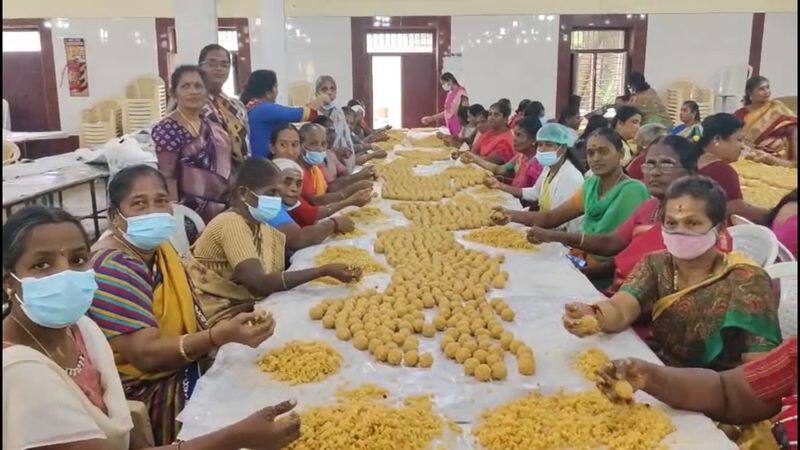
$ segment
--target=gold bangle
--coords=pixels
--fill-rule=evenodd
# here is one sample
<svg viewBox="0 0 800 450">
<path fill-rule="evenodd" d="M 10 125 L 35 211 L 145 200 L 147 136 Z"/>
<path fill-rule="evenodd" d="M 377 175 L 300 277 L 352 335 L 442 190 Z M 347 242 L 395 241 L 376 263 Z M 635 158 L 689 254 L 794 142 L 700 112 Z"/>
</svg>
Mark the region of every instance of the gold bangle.
<svg viewBox="0 0 800 450">
<path fill-rule="evenodd" d="M 182 335 L 179 340 L 179 351 L 182 357 L 188 362 L 192 362 L 193 360 L 189 358 L 186 352 L 185 351 L 184 345 L 184 341 L 187 336 L 188 335 Z"/>
<path fill-rule="evenodd" d="M 286 290 L 288 289 L 287 286 L 285 278 L 285 271 L 283 272 L 281 272 L 281 280 L 283 285 L 283 289 Z"/>
</svg>

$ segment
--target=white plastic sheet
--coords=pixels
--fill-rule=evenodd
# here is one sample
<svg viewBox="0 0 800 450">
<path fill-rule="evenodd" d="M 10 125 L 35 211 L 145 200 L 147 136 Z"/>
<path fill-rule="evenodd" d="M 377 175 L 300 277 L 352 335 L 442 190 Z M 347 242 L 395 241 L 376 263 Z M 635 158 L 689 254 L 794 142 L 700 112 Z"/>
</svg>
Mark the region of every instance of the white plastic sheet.
<svg viewBox="0 0 800 450">
<path fill-rule="evenodd" d="M 561 389 L 576 391 L 593 388 L 572 366 L 575 355 L 591 346 L 598 346 L 613 358 L 632 357 L 658 362 L 657 358 L 632 331 L 579 339 L 567 333 L 560 324 L 564 304 L 571 301 L 595 299 L 601 296 L 564 256 L 567 250 L 557 244 L 544 244 L 535 252 L 503 250 L 465 241 L 459 237 L 465 232 L 456 232 L 459 241 L 467 247 L 507 256 L 503 267 L 511 276 L 505 289 L 489 291 L 488 297 L 504 297 L 517 314 L 514 322 L 506 324 L 507 328 L 534 350 L 537 368 L 535 375 L 528 377 L 518 375 L 514 358 L 505 357 L 509 368 L 509 378 L 501 382 L 482 383 L 463 374 L 463 366 L 447 359 L 438 348 L 439 333 L 434 339 L 420 337 L 420 351 L 430 351 L 435 359 L 432 369 L 394 367 L 376 362 L 369 353 L 356 350 L 350 343 L 337 340 L 332 331 L 309 319 L 308 308 L 326 298 L 344 295 L 352 288 L 310 283 L 287 292 L 272 295 L 258 306 L 272 311 L 277 321 L 275 335 L 256 350 L 232 343 L 221 349 L 213 366 L 199 381 L 192 398 L 178 419 L 184 423 L 180 438 L 188 439 L 232 423 L 263 407 L 291 398 L 299 399 L 299 408 L 331 403 L 336 388 L 371 383 L 385 387 L 396 397 L 425 394 L 434 395 L 438 412 L 464 425 L 463 436 L 443 441 L 447 448 L 477 448 L 469 431 L 485 409 L 495 407 L 536 388 L 550 394 Z M 320 340 L 330 343 L 343 355 L 344 363 L 340 372 L 319 383 L 293 386 L 273 381 L 256 366 L 256 359 L 267 350 L 295 339 Z M 672 449 L 727 449 L 736 447 L 703 415 L 671 410 L 640 391 L 636 400 L 654 404 L 668 411 L 677 430 L 664 440 Z M 310 267 L 316 254 L 329 245 L 351 245 L 368 250 L 382 263 L 387 264 L 382 255 L 375 255 L 372 249 L 376 231 L 408 223 L 401 214 L 391 209 L 391 201 L 382 200 L 377 203 L 388 217 L 386 221 L 368 226 L 370 234 L 352 240 L 328 241 L 320 245 L 297 252 L 292 259 L 292 270 Z M 369 288 L 384 289 L 388 283 L 389 273 L 365 277 L 356 290 Z M 455 163 L 450 161 L 444 161 L 418 171 L 429 174 Z M 516 200 L 506 195 L 503 203 L 511 208 L 520 205 Z"/>
</svg>

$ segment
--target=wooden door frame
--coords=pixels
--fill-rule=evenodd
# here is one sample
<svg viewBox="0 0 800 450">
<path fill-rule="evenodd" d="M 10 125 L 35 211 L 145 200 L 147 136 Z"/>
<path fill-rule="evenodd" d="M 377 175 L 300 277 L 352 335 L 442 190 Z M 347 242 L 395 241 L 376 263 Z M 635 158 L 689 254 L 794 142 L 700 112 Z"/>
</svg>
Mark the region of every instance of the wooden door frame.
<svg viewBox="0 0 800 450">
<path fill-rule="evenodd" d="M 239 48 L 236 61 L 231 62 L 237 65 L 237 77 L 236 82 L 238 87 L 243 88 L 248 80 L 252 70 L 249 28 L 248 18 L 218 18 L 217 29 L 235 29 L 237 32 Z M 170 30 L 175 28 L 175 18 L 155 18 L 155 24 L 157 40 L 157 52 L 159 76 L 169 85 L 170 76 L 168 72 L 167 55 L 170 51 L 175 51 L 177 45 Z"/>
<path fill-rule="evenodd" d="M 587 29 L 599 30 L 608 29 L 625 29 L 628 58 L 626 66 L 627 72 L 636 71 L 644 73 L 645 63 L 647 29 L 649 17 L 641 18 L 636 13 L 629 19 L 626 14 L 590 15 L 567 15 L 559 15 L 559 28 L 555 117 L 559 117 L 566 106 L 572 89 L 572 66 L 570 39 L 572 30 Z"/>
<path fill-rule="evenodd" d="M 54 51 L 51 28 L 44 26 L 45 19 L 2 19 L 3 31 L 24 30 L 34 30 L 39 32 L 40 38 L 42 68 L 44 87 L 42 94 L 45 107 L 45 113 L 46 125 L 49 131 L 60 131 L 61 129 L 56 72 L 54 57 Z"/>
<path fill-rule="evenodd" d="M 353 97 L 364 102 L 367 111 L 372 111 L 372 79 L 371 60 L 366 48 L 366 35 L 371 32 L 407 32 L 421 31 L 428 32 L 433 31 L 436 45 L 434 49 L 436 65 L 434 73 L 430 75 L 436 78 L 437 84 L 444 65 L 444 57 L 450 54 L 451 36 L 451 16 L 392 16 L 390 20 L 390 26 L 374 27 L 374 17 L 351 17 L 351 39 L 353 83 Z M 441 90 L 437 90 L 436 101 L 436 111 L 442 111 L 446 94 Z M 372 112 L 365 117 L 368 124 L 372 127 Z M 340 102 L 346 102 L 350 99 L 340 99 Z"/>
</svg>

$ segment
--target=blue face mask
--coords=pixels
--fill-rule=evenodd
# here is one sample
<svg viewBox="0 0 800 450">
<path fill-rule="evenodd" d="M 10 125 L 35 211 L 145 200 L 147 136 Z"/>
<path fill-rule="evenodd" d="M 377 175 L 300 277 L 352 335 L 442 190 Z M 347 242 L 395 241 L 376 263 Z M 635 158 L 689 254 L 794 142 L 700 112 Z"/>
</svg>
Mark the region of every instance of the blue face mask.
<svg viewBox="0 0 800 450">
<path fill-rule="evenodd" d="M 98 288 L 93 270 L 83 271 L 66 270 L 62 272 L 40 278 L 27 277 L 20 280 L 14 274 L 10 274 L 21 283 L 22 291 L 22 298 L 16 296 L 21 305 L 21 309 L 31 321 L 43 327 L 57 329 L 64 328 L 77 322 L 88 310 L 92 303 L 94 293 Z"/>
<path fill-rule="evenodd" d="M 538 151 L 535 156 L 536 158 L 543 167 L 549 167 L 554 165 L 558 162 L 560 158 L 557 151 L 550 151 L 546 152 Z"/>
<path fill-rule="evenodd" d="M 314 151 L 306 150 L 303 155 L 304 160 L 309 164 L 313 166 L 314 165 L 320 165 L 325 162 L 326 154 L 324 151 Z"/>
<path fill-rule="evenodd" d="M 262 223 L 267 223 L 276 217 L 281 212 L 282 201 L 281 197 L 271 196 L 257 195 L 253 193 L 259 201 L 257 207 L 253 207 L 247 204 L 251 216 L 256 220 Z"/>
<path fill-rule="evenodd" d="M 331 110 L 335 108 L 335 105 L 332 103 L 328 103 L 330 104 L 323 104 L 322 107 L 325 110 Z"/>
<path fill-rule="evenodd" d="M 168 240 L 171 235 L 176 231 L 177 224 L 172 214 L 165 213 L 154 213 L 125 218 L 127 225 L 127 229 L 124 236 L 127 241 L 139 249 L 150 251 L 155 249 Z"/>
</svg>

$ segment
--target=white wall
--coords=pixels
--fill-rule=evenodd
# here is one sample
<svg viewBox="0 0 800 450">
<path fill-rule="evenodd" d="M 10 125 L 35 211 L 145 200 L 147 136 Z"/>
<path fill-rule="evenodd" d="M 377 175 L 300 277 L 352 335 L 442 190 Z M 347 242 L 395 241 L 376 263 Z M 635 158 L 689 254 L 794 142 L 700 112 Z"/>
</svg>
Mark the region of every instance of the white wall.
<svg viewBox="0 0 800 450">
<path fill-rule="evenodd" d="M 748 65 L 752 20 L 752 14 L 650 14 L 648 23 L 645 68 L 645 77 L 652 86 L 663 95 L 671 83 L 682 78 L 686 78 L 703 87 L 716 90 L 720 75 L 725 68 L 734 65 Z M 738 99 L 734 98 L 728 101 L 727 110 L 739 106 Z M 719 111 L 721 103 L 718 98 L 715 106 Z M 743 95 L 744 87 L 743 83 L 741 89 Z"/>
<path fill-rule="evenodd" d="M 338 88 L 337 103 L 343 105 L 353 97 L 353 83 L 350 17 L 303 17 L 297 18 L 289 17 L 287 23 L 286 37 L 288 82 L 305 81 L 313 83 L 319 75 L 330 75 L 336 79 Z"/>
<path fill-rule="evenodd" d="M 760 74 L 769 78 L 773 96 L 778 97 L 792 95 L 797 95 L 797 48 L 798 18 L 797 14 L 766 14 L 765 21 Z"/>
<path fill-rule="evenodd" d="M 520 16 L 453 16 L 451 24 L 452 30 L 451 49 L 454 54 L 461 53 L 460 57 L 447 58 L 444 70 L 452 70 L 459 81 L 467 90 L 472 103 L 481 103 L 486 107 L 503 97 L 509 98 L 514 106 L 524 98 L 542 101 L 549 117 L 555 112 L 556 91 L 558 36 L 558 16 L 551 16 L 553 20 L 547 20 L 547 16 Z M 506 32 L 501 36 L 501 28 Z"/>
<path fill-rule="evenodd" d="M 125 86 L 133 79 L 144 74 L 158 74 L 155 25 L 154 19 L 134 18 L 125 19 L 66 19 L 59 21 L 69 27 L 54 25 L 52 29 L 53 45 L 61 125 L 62 130 L 72 134 L 78 134 L 80 127 L 80 112 L 102 99 L 123 97 Z M 66 58 L 63 38 L 83 38 L 85 42 L 89 91 L 90 97 L 70 97 L 68 80 L 64 71 L 66 64 Z"/>
</svg>

